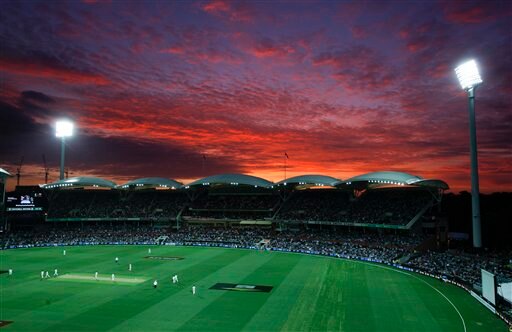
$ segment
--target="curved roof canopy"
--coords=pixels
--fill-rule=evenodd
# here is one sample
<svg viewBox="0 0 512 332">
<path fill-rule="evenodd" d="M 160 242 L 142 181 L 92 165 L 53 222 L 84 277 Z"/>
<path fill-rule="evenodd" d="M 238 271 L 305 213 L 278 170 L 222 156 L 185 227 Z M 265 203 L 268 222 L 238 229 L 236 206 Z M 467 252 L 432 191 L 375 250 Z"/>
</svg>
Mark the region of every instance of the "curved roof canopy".
<svg viewBox="0 0 512 332">
<path fill-rule="evenodd" d="M 0 176 L 4 176 L 3 177 L 7 176 L 11 176 L 11 174 L 2 168 L 0 168 Z"/>
<path fill-rule="evenodd" d="M 166 178 L 158 177 L 149 177 L 147 178 L 141 178 L 137 179 L 127 182 L 122 185 L 118 186 L 118 187 L 123 189 L 132 187 L 139 188 L 169 188 L 174 189 L 181 188 L 182 184 L 174 180 Z"/>
<path fill-rule="evenodd" d="M 48 184 L 42 185 L 42 187 L 48 189 L 59 188 L 82 187 L 95 187 L 110 188 L 114 188 L 117 186 L 114 182 L 95 177 L 75 177 L 53 182 Z"/>
<path fill-rule="evenodd" d="M 273 183 L 262 178 L 257 177 L 243 174 L 222 174 L 220 175 L 215 175 L 203 178 L 195 181 L 186 185 L 185 188 L 195 186 L 228 185 L 245 185 L 259 187 L 272 187 Z"/>
<path fill-rule="evenodd" d="M 388 171 L 382 171 L 378 172 L 373 172 L 353 177 L 342 182 L 341 185 L 344 185 L 358 187 L 367 187 L 394 186 L 419 186 L 439 188 L 444 190 L 449 188 L 448 184 L 442 180 L 432 179 L 425 179 L 421 177 L 402 172 Z"/>
<path fill-rule="evenodd" d="M 341 182 L 341 180 L 333 177 L 321 175 L 301 175 L 293 177 L 277 182 L 277 185 L 286 185 L 291 184 L 295 186 L 331 186 L 331 187 L 335 186 Z"/>
</svg>

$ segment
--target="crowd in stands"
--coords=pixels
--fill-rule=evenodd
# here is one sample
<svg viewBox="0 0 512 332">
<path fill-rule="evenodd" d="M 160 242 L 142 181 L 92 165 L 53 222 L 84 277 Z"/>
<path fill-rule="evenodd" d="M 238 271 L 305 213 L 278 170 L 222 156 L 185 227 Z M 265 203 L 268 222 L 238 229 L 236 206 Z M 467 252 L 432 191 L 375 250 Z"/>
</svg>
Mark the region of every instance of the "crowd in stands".
<svg viewBox="0 0 512 332">
<path fill-rule="evenodd" d="M 481 279 L 481 269 L 484 269 L 512 283 L 512 270 L 505 268 L 506 262 L 505 258 L 495 253 L 489 253 L 469 254 L 459 250 L 451 250 L 443 252 L 430 251 L 411 259 L 408 264 L 428 272 L 439 274 L 463 280 L 471 285 L 479 283 Z"/>
<path fill-rule="evenodd" d="M 105 190 L 68 190 L 64 191 L 56 191 L 49 197 L 48 218 L 101 218 L 105 219 L 114 218 L 122 219 L 131 218 L 139 218 L 143 220 L 174 219 L 180 211 L 185 205 L 188 199 L 184 193 L 171 191 L 129 191 L 129 192 Z"/>
<path fill-rule="evenodd" d="M 205 193 L 192 201 L 189 208 L 184 211 L 184 216 L 188 217 L 222 219 L 259 219 L 272 217 L 274 211 L 280 203 L 281 199 L 276 193 L 245 193 L 241 194 L 229 193 Z"/>
<path fill-rule="evenodd" d="M 425 190 L 403 189 L 394 188 L 368 191 L 356 198 L 352 197 L 349 191 L 332 189 L 295 191 L 282 196 L 275 192 L 229 192 L 205 191 L 193 198 L 181 191 L 149 190 L 126 191 L 104 190 L 66 190 L 50 192 L 48 196 L 49 201 L 48 218 L 113 218 L 117 219 L 138 218 L 143 220 L 174 219 L 182 212 L 182 216 L 192 218 L 231 219 L 241 219 L 258 220 L 271 218 L 285 222 L 307 222 L 314 221 L 338 223 L 407 224 L 431 202 L 432 196 Z"/>
<path fill-rule="evenodd" d="M 122 224 L 115 225 L 98 223 L 82 226 L 78 225 L 74 225 L 66 227 L 51 227 L 43 229 L 26 230 L 10 232 L 4 235 L 0 244 L 4 248 L 64 245 L 89 245 L 112 244 L 154 244 L 156 238 L 162 235 L 162 231 L 152 228 L 149 224 L 143 225 L 132 224 L 132 225 Z"/>
<path fill-rule="evenodd" d="M 310 221 L 328 221 L 337 220 L 346 214 L 350 206 L 350 197 L 349 192 L 345 191 L 326 189 L 328 190 L 308 190 L 292 192 L 283 205 L 276 219 L 285 220 Z"/>
<path fill-rule="evenodd" d="M 432 198 L 428 192 L 423 190 L 413 190 L 407 189 L 383 189 L 366 192 L 356 199 L 351 199 L 348 192 L 337 190 L 295 191 L 284 204 L 276 219 L 287 221 L 329 221 L 334 223 L 339 222 L 385 224 L 407 224 L 424 208 L 428 205 Z"/>
<path fill-rule="evenodd" d="M 276 194 L 207 194 L 200 197 L 193 202 L 191 207 L 195 209 L 210 209 L 217 210 L 221 209 L 230 210 L 271 210 L 279 203 L 280 197 Z"/>
</svg>

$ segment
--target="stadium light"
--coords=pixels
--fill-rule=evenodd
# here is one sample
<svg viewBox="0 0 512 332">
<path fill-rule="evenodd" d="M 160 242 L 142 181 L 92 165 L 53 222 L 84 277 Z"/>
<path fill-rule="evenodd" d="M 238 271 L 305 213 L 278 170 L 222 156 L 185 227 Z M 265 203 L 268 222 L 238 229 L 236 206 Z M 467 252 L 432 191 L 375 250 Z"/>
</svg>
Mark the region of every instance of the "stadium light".
<svg viewBox="0 0 512 332">
<path fill-rule="evenodd" d="M 459 66 L 455 70 L 456 74 L 461 85 L 462 89 L 466 90 L 471 89 L 475 87 L 479 84 L 483 82 L 479 73 L 477 65 L 474 60 L 470 60 Z"/>
<path fill-rule="evenodd" d="M 64 171 L 65 149 L 65 138 L 73 135 L 73 131 L 74 125 L 73 123 L 67 120 L 60 120 L 56 122 L 56 137 L 60 137 L 61 139 L 61 148 L 60 171 L 60 175 L 59 179 L 62 180 L 64 179 Z"/>
<path fill-rule="evenodd" d="M 480 207 L 479 196 L 479 180 L 478 171 L 477 148 L 475 117 L 475 88 L 483 82 L 479 73 L 477 65 L 474 60 L 470 60 L 459 66 L 455 70 L 457 76 L 462 88 L 468 93 L 469 103 L 470 150 L 471 168 L 471 182 L 472 204 L 472 219 L 473 241 L 473 247 L 478 248 L 482 247 L 481 236 Z"/>
</svg>

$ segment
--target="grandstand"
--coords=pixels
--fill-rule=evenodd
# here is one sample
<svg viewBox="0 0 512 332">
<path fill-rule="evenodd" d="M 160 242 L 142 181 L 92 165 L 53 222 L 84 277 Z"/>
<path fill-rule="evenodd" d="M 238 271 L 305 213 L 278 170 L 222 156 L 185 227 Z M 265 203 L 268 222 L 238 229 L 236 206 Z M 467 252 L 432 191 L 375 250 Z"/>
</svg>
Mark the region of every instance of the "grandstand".
<svg viewBox="0 0 512 332">
<path fill-rule="evenodd" d="M 59 181 L 42 186 L 46 192 L 49 202 L 47 221 L 96 220 L 164 220 L 174 224 L 183 220 L 191 222 L 218 222 L 265 221 L 284 225 L 305 223 L 347 225 L 365 227 L 387 227 L 409 229 L 426 213 L 439 202 L 443 192 L 449 186 L 441 180 L 429 179 L 398 172 L 376 172 L 362 175 L 344 181 L 324 175 L 308 175 L 298 176 L 273 183 L 261 178 L 240 174 L 225 174 L 206 177 L 184 185 L 174 180 L 162 178 L 142 178 L 119 185 L 103 179 L 88 177 L 78 177 Z"/>
</svg>

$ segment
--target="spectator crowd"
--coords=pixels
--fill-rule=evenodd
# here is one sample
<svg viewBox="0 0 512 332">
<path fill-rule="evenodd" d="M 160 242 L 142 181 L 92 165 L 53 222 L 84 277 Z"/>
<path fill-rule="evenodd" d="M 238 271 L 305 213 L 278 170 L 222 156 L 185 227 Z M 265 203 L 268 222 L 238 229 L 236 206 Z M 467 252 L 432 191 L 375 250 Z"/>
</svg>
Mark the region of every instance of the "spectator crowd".
<svg viewBox="0 0 512 332">
<path fill-rule="evenodd" d="M 90 225 L 65 227 L 49 227 L 44 229 L 15 231 L 3 235 L 0 244 L 1 249 L 38 246 L 69 245 L 134 244 L 145 244 L 217 246 L 255 249 L 262 240 L 268 240 L 268 250 L 297 252 L 372 261 L 390 264 L 399 263 L 403 265 L 430 273 L 459 279 L 470 285 L 480 282 L 480 270 L 483 268 L 506 280 L 512 280 L 512 271 L 505 267 L 512 255 L 483 253 L 473 254 L 460 251 L 437 251 L 415 252 L 418 245 L 426 239 L 422 236 L 403 234 L 383 234 L 378 232 L 342 231 L 335 232 L 324 229 L 312 229 L 297 231 L 278 231 L 270 228 L 250 227 L 218 227 L 195 225 L 184 225 L 176 232 L 153 228 L 150 223 L 126 223 L 120 224 L 99 222 Z"/>
</svg>

